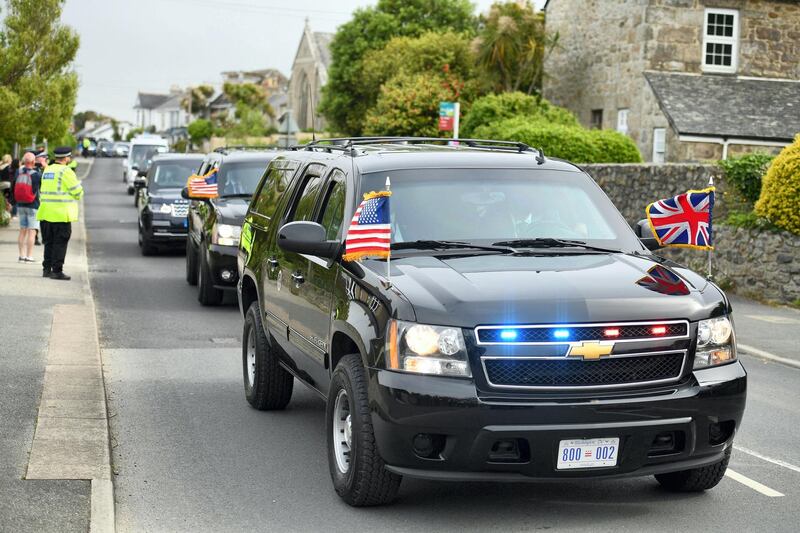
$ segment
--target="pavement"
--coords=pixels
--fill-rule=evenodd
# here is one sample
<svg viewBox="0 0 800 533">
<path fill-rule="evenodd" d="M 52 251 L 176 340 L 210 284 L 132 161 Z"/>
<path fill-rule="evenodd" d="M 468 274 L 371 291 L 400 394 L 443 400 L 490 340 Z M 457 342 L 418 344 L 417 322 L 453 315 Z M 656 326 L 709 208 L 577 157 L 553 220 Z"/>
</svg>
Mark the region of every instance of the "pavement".
<svg viewBox="0 0 800 533">
<path fill-rule="evenodd" d="M 179 251 L 143 258 L 137 246 L 135 209 L 121 182 L 118 160 L 97 159 L 84 185 L 89 279 L 98 319 L 98 332 L 108 400 L 116 506 L 116 529 L 121 532 L 225 531 L 525 531 L 540 529 L 608 531 L 743 530 L 796 531 L 800 504 L 800 414 L 796 393 L 800 388 L 800 370 L 773 357 L 800 363 L 795 344 L 800 332 L 800 311 L 733 298 L 733 307 L 742 362 L 749 372 L 748 408 L 737 438 L 728 476 L 713 490 L 700 494 L 674 494 L 663 491 L 652 478 L 533 484 L 460 483 L 452 484 L 405 479 L 396 504 L 382 508 L 354 509 L 342 503 L 332 489 L 326 461 L 323 401 L 298 384 L 286 412 L 261 412 L 251 409 L 243 398 L 240 341 L 242 322 L 235 304 L 206 309 L 197 302 L 197 289 L 184 281 L 184 257 Z M 10 387 L 0 387 L 0 414 L 13 407 L 18 426 L 0 438 L 3 455 L 13 457 L 0 466 L 0 490 L 48 482 L 33 496 L 0 497 L 0 531 L 27 529 L 17 527 L 33 515 L 32 500 L 50 521 L 28 530 L 85 530 L 91 492 L 86 482 L 23 481 L 44 381 L 48 331 L 55 305 L 85 304 L 85 298 L 70 292 L 40 305 L 28 304 L 24 286 L 45 283 L 16 266 L 16 252 L 0 242 L 0 295 L 22 300 L 10 319 L 23 327 L 30 312 L 37 317 L 34 340 L 11 338 L 15 355 L 0 357 L 0 377 L 22 363 L 28 371 L 15 373 Z M 0 241 L 8 240 L 8 230 L 0 230 Z"/>
</svg>

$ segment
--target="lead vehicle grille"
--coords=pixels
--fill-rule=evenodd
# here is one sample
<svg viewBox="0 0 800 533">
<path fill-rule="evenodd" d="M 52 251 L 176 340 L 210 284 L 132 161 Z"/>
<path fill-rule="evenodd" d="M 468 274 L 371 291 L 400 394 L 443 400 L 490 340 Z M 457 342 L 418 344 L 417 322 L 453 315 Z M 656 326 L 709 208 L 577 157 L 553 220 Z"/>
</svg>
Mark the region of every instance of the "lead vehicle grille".
<svg viewBox="0 0 800 533">
<path fill-rule="evenodd" d="M 568 389 L 616 387 L 667 382 L 677 380 L 681 375 L 685 359 L 685 351 L 620 357 L 614 357 L 593 361 L 586 361 L 579 359 L 562 359 L 491 357 L 484 357 L 482 361 L 489 384 L 495 387 L 522 388 L 564 388 Z"/>
</svg>

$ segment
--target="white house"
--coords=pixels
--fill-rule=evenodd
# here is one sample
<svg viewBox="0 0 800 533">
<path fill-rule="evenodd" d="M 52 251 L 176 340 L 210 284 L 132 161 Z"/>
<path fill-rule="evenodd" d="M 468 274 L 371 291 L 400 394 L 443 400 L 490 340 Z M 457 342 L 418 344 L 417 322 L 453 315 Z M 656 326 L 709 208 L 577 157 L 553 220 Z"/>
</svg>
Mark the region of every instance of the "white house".
<svg viewBox="0 0 800 533">
<path fill-rule="evenodd" d="M 170 94 L 138 93 L 134 109 L 136 113 L 136 126 L 144 129 L 153 128 L 157 131 L 163 131 L 188 126 L 188 115 L 181 105 L 181 101 L 183 96 L 182 92 L 174 91 Z"/>
</svg>

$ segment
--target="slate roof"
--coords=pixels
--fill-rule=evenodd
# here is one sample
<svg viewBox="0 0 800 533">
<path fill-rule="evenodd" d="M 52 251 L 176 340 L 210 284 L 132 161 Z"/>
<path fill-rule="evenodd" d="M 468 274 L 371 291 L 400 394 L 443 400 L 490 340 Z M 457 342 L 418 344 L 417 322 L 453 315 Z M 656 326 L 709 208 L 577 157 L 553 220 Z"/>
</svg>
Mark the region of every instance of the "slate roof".
<svg viewBox="0 0 800 533">
<path fill-rule="evenodd" d="M 155 109 L 164 103 L 172 97 L 172 95 L 166 94 L 161 94 L 145 93 L 139 92 L 137 96 L 137 103 L 135 108 L 150 109 Z"/>
<path fill-rule="evenodd" d="M 716 75 L 691 75 L 657 72 L 645 72 L 645 76 L 671 125 L 679 134 L 735 138 L 791 141 L 800 131 L 800 82 L 763 79 L 747 79 Z"/>
<path fill-rule="evenodd" d="M 331 61 L 330 44 L 334 36 L 334 33 L 318 32 L 313 32 L 313 38 L 317 51 L 317 56 L 326 69 L 329 68 Z"/>
</svg>

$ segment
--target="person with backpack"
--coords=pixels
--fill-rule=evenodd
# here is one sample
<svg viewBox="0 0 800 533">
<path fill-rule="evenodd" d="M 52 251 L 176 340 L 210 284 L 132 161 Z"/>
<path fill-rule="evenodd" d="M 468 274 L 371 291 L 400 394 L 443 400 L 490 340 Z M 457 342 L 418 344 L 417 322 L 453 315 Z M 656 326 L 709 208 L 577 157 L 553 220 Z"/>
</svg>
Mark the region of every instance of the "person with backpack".
<svg viewBox="0 0 800 533">
<path fill-rule="evenodd" d="M 18 239 L 19 255 L 18 262 L 34 263 L 33 250 L 35 238 L 40 226 L 37 216 L 37 211 L 39 207 L 39 193 L 41 185 L 41 174 L 35 169 L 35 157 L 33 153 L 27 152 L 23 155 L 21 168 L 17 171 L 14 183 L 13 194 L 17 209 L 17 213 L 19 218 L 20 232 Z"/>
</svg>

